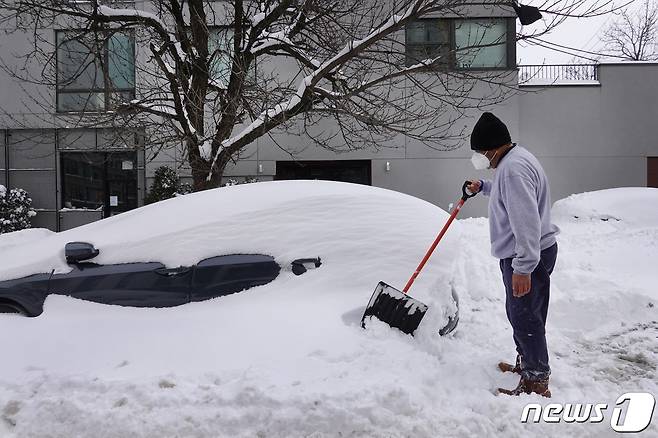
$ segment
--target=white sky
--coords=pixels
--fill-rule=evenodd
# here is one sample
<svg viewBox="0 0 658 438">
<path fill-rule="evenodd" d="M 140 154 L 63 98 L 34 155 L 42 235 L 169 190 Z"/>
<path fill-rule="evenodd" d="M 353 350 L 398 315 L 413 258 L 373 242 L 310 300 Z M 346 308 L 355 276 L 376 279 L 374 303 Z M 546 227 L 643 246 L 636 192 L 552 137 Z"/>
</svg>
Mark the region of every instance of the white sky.
<svg viewBox="0 0 658 438">
<path fill-rule="evenodd" d="M 595 52 L 602 49 L 600 41 L 600 36 L 604 29 L 616 19 L 615 15 L 609 14 L 603 16 L 588 18 L 569 18 L 549 34 L 541 38 L 564 46 Z M 573 61 L 573 56 L 544 48 L 521 41 L 517 46 L 517 60 L 520 65 L 535 64 L 558 64 Z M 521 3 L 539 6 L 545 2 L 534 0 L 521 0 Z M 641 4 L 642 0 L 637 0 L 628 8 L 636 8 Z M 528 29 L 537 26 L 542 29 L 541 21 L 528 26 Z M 621 6 L 628 1 L 616 0 L 615 4 Z M 578 62 L 585 63 L 592 62 L 585 59 L 579 59 Z M 562 3 L 572 2 L 574 0 L 568 0 Z M 580 55 L 594 57 L 583 53 Z M 545 21 L 548 14 L 544 14 Z M 591 4 L 592 0 L 587 1 Z"/>
</svg>

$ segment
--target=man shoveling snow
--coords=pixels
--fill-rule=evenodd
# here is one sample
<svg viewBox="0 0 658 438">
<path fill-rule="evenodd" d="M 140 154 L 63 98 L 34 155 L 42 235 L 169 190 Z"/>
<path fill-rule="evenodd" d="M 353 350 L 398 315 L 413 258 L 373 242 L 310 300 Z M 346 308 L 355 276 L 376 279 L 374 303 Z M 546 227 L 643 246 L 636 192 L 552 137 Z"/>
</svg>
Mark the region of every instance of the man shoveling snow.
<svg viewBox="0 0 658 438">
<path fill-rule="evenodd" d="M 515 365 L 502 362 L 498 365 L 502 372 L 510 371 L 521 375 L 519 385 L 513 390 L 498 388 L 499 393 L 513 395 L 536 393 L 550 398 L 549 381 L 550 371 L 545 331 L 550 292 L 550 277 L 556 261 L 557 251 L 556 234 L 560 231 L 550 220 L 550 193 L 548 181 L 544 171 L 537 159 L 527 150 L 513 143 L 506 125 L 491 113 L 485 112 L 476 124 L 471 135 L 471 148 L 475 151 L 471 160 L 477 170 L 495 168 L 493 180 L 472 180 L 468 188 L 473 193 L 481 192 L 490 197 L 488 211 L 492 255 L 500 260 L 500 266 L 506 291 L 506 313 L 513 329 L 513 338 L 516 345 L 517 357 Z"/>
</svg>

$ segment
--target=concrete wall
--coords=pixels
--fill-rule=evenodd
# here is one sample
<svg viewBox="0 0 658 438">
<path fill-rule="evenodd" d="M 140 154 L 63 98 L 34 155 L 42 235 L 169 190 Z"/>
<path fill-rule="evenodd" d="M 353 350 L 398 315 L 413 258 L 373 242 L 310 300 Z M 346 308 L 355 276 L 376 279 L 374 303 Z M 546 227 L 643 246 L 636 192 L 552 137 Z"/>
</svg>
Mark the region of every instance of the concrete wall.
<svg viewBox="0 0 658 438">
<path fill-rule="evenodd" d="M 519 99 L 519 134 L 518 141 L 539 157 L 550 179 L 553 199 L 559 199 L 573 193 L 615 187 L 647 185 L 647 156 L 658 156 L 658 138 L 655 134 L 655 124 L 658 119 L 658 63 L 617 64 L 604 64 L 599 67 L 599 86 L 523 86 Z"/>
<path fill-rule="evenodd" d="M 280 135 L 276 141 L 296 151 L 295 160 L 343 160 L 366 159 L 372 162 L 372 185 L 391 189 L 415 196 L 445 208 L 459 198 L 462 184 L 465 178 L 486 176 L 486 173 L 475 171 L 470 163 L 471 150 L 468 139 L 460 140 L 456 149 L 446 151 L 441 144 L 426 145 L 409 137 L 399 136 L 395 141 L 379 150 L 372 148 L 338 154 L 315 146 L 310 139 L 303 137 Z M 241 178 L 245 176 L 256 176 L 261 180 L 268 180 L 274 177 L 277 160 L 291 161 L 291 157 L 277 146 L 268 138 L 261 138 L 256 142 L 255 149 L 249 158 L 239 161 L 237 165 L 230 168 L 228 174 Z M 494 107 L 489 108 L 506 122 L 512 135 L 517 138 L 519 132 L 518 113 L 518 96 L 510 95 L 507 99 Z M 463 130 L 469 133 L 482 112 L 474 109 L 465 111 L 465 115 L 454 125 L 453 132 Z M 486 201 L 474 198 L 469 204 L 469 210 L 464 212 L 479 215 L 486 214 Z M 472 93 L 487 94 L 491 92 L 488 85 L 479 84 Z M 517 78 L 515 71 L 510 71 L 508 81 L 512 84 L 516 84 Z M 263 173 L 257 173 L 258 164 L 263 164 Z M 390 163 L 390 170 L 386 172 L 386 162 Z"/>
</svg>

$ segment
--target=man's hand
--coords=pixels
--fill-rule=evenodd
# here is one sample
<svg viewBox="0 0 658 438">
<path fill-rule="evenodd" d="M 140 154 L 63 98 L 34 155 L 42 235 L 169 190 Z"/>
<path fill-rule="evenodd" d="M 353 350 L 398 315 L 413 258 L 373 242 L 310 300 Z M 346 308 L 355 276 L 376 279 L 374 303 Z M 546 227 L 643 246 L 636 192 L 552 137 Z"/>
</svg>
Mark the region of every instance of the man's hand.
<svg viewBox="0 0 658 438">
<path fill-rule="evenodd" d="M 512 276 L 512 280 L 513 296 L 518 298 L 523 296 L 529 293 L 531 289 L 531 274 L 515 274 L 515 272 Z"/>
<path fill-rule="evenodd" d="M 481 184 L 480 180 L 470 180 L 470 184 L 466 187 L 468 191 L 472 194 L 478 193 L 481 189 Z"/>
</svg>

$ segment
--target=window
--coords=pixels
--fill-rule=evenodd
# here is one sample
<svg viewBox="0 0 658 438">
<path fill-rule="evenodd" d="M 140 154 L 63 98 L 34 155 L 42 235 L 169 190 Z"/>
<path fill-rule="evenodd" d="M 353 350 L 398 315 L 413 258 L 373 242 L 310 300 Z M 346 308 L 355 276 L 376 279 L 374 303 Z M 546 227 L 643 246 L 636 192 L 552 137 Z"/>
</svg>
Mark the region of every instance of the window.
<svg viewBox="0 0 658 438">
<path fill-rule="evenodd" d="M 211 79 L 218 87 L 225 88 L 227 87 L 230 79 L 233 48 L 233 30 L 226 27 L 214 27 L 209 29 L 208 50 L 210 58 L 209 75 Z"/>
<path fill-rule="evenodd" d="M 406 66 L 413 65 L 425 59 L 433 58 L 439 55 L 443 55 L 443 65 L 459 69 L 503 69 L 513 67 L 514 58 L 511 54 L 515 44 L 514 39 L 509 40 L 508 35 L 514 33 L 509 27 L 514 24 L 510 18 L 479 18 L 477 19 L 424 19 L 413 22 L 406 27 Z"/>
<path fill-rule="evenodd" d="M 505 19 L 469 19 L 467 20 L 457 20 L 455 24 L 455 55 L 457 68 L 507 68 L 507 24 Z"/>
<path fill-rule="evenodd" d="M 431 19 L 424 19 L 412 23 L 406 26 L 406 65 L 410 66 L 427 59 L 432 59 L 440 55 L 445 59 L 441 64 L 449 64 L 448 59 L 451 45 L 450 42 L 450 22 L 447 20 Z"/>
<path fill-rule="evenodd" d="M 66 31 L 57 32 L 57 112 L 102 111 L 112 109 L 117 103 L 132 100 L 135 94 L 134 40 L 131 34 L 115 33 L 104 35 Z"/>
</svg>

